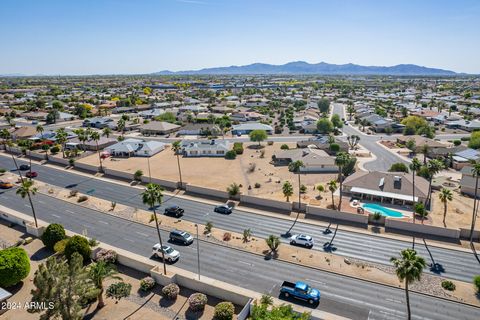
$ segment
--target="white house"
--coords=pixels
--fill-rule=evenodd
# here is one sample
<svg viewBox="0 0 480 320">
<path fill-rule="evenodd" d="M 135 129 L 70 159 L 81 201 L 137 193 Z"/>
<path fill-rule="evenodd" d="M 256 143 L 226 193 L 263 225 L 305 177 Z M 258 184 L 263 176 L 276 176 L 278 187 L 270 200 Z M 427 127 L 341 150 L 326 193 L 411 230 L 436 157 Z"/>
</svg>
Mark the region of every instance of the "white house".
<svg viewBox="0 0 480 320">
<path fill-rule="evenodd" d="M 232 143 L 227 141 L 222 140 L 222 141 L 211 140 L 210 142 L 199 141 L 195 142 L 187 142 L 182 145 L 182 152 L 184 156 L 189 157 L 199 157 L 203 156 L 216 157 L 224 157 L 227 152 L 232 149 Z"/>
<path fill-rule="evenodd" d="M 156 141 L 145 141 L 145 140 L 129 138 L 110 146 L 105 149 L 110 155 L 120 157 L 125 157 L 138 156 L 149 157 L 154 155 L 162 151 L 165 147 L 165 143 L 160 142 Z"/>
</svg>

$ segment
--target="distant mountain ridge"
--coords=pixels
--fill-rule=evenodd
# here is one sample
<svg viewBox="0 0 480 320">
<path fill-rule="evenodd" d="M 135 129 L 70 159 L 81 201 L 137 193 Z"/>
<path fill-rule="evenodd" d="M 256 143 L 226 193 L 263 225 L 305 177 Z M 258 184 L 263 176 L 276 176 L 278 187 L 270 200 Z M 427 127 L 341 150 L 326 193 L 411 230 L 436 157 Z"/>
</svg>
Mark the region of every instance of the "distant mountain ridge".
<svg viewBox="0 0 480 320">
<path fill-rule="evenodd" d="M 154 75 L 232 75 L 265 74 L 271 75 L 292 74 L 331 75 L 402 75 L 407 76 L 424 75 L 447 76 L 459 75 L 453 71 L 427 67 L 410 64 L 401 64 L 393 66 L 363 66 L 349 63 L 340 65 L 321 62 L 316 64 L 312 64 L 302 61 L 297 61 L 288 63 L 281 65 L 276 65 L 261 63 L 256 63 L 247 65 L 239 66 L 218 67 L 174 72 L 166 70 L 158 72 L 152 73 Z"/>
</svg>

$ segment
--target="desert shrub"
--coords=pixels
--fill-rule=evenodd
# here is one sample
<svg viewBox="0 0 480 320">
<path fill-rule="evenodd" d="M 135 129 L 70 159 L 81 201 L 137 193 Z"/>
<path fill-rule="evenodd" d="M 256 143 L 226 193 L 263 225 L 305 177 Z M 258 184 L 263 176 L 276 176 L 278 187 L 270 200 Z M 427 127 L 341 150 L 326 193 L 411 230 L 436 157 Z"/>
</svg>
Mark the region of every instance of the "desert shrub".
<svg viewBox="0 0 480 320">
<path fill-rule="evenodd" d="M 248 172 L 251 173 L 253 173 L 254 172 L 256 168 L 256 164 L 254 163 L 250 163 L 248 168 Z"/>
<path fill-rule="evenodd" d="M 30 269 L 30 261 L 28 256 L 25 250 L 21 248 L 15 247 L 0 250 L 0 287 L 9 287 L 15 285 L 24 279 L 29 275 Z"/>
<path fill-rule="evenodd" d="M 69 194 L 70 197 L 76 197 L 78 193 L 78 190 L 71 190 Z"/>
<path fill-rule="evenodd" d="M 230 241 L 231 239 L 231 233 L 227 232 L 225 232 L 223 236 L 223 241 Z"/>
<path fill-rule="evenodd" d="M 73 158 L 70 158 L 69 161 L 69 165 L 72 166 L 74 165 L 75 161 Z"/>
<path fill-rule="evenodd" d="M 286 144 L 282 144 L 280 148 L 282 149 L 280 150 L 288 150 L 289 148 L 290 147 Z"/>
<path fill-rule="evenodd" d="M 214 315 L 214 319 L 217 320 L 229 320 L 233 319 L 234 311 L 234 307 L 233 303 L 229 302 L 220 302 L 215 306 Z"/>
<path fill-rule="evenodd" d="M 83 292 L 81 297 L 79 301 L 80 305 L 84 308 L 93 303 L 96 301 L 100 290 L 97 288 L 92 286 L 85 291 L 87 292 Z"/>
<path fill-rule="evenodd" d="M 204 310 L 205 306 L 206 305 L 208 300 L 206 295 L 202 293 L 193 293 L 188 299 L 189 307 L 191 311 L 200 311 Z"/>
<path fill-rule="evenodd" d="M 2 174 L 6 172 L 6 169 L 2 168 L 0 168 L 0 174 Z"/>
<path fill-rule="evenodd" d="M 55 154 L 59 152 L 60 150 L 59 146 L 56 145 L 54 146 L 50 149 L 51 153 Z"/>
<path fill-rule="evenodd" d="M 234 150 L 230 150 L 226 152 L 225 157 L 227 159 L 235 159 L 237 154 Z"/>
<path fill-rule="evenodd" d="M 243 154 L 244 150 L 243 145 L 243 143 L 239 142 L 235 142 L 233 148 L 233 149 L 237 155 Z"/>
<path fill-rule="evenodd" d="M 75 235 L 69 239 L 65 246 L 64 254 L 69 260 L 74 252 L 78 253 L 83 257 L 83 261 L 86 262 L 90 260 L 91 253 L 91 249 L 88 240 L 84 237 L 77 235 Z"/>
<path fill-rule="evenodd" d="M 382 216 L 380 212 L 379 213 L 378 211 L 374 213 L 372 217 L 374 221 L 376 221 L 380 220 L 381 216 Z"/>
<path fill-rule="evenodd" d="M 177 297 L 180 291 L 180 289 L 178 285 L 174 283 L 170 283 L 162 288 L 162 293 L 164 297 L 171 300 L 175 300 Z"/>
<path fill-rule="evenodd" d="M 274 142 L 272 141 L 267 141 L 267 145 L 271 146 L 271 144 L 272 146 Z"/>
<path fill-rule="evenodd" d="M 443 280 L 441 284 L 442 288 L 444 288 L 446 290 L 450 291 L 454 291 L 456 289 L 456 285 L 451 281 L 447 280 Z"/>
<path fill-rule="evenodd" d="M 89 245 L 90 247 L 94 247 L 98 246 L 99 242 L 94 238 L 92 238 L 88 240 Z"/>
<path fill-rule="evenodd" d="M 143 176 L 143 171 L 141 170 L 136 170 L 134 174 L 134 180 L 139 181 L 141 181 L 141 177 Z"/>
<path fill-rule="evenodd" d="M 335 143 L 332 143 L 330 146 L 330 151 L 335 152 L 336 152 L 340 151 L 340 147 L 339 144 Z"/>
<path fill-rule="evenodd" d="M 59 241 L 55 244 L 53 248 L 55 253 L 62 254 L 64 253 L 65 247 L 69 240 L 70 239 L 66 238 L 64 239 Z"/>
<path fill-rule="evenodd" d="M 114 250 L 100 249 L 95 255 L 95 261 L 103 261 L 107 263 L 116 263 L 117 259 L 117 254 Z"/>
<path fill-rule="evenodd" d="M 260 188 L 261 186 L 261 184 L 257 182 L 257 183 L 254 184 L 255 189 L 256 188 Z"/>
<path fill-rule="evenodd" d="M 113 298 L 117 302 L 122 298 L 128 297 L 130 294 L 132 285 L 128 283 L 122 282 L 112 283 L 107 289 L 106 292 L 106 296 L 110 298 Z"/>
<path fill-rule="evenodd" d="M 260 158 L 264 158 L 265 156 L 265 150 L 261 150 L 260 153 Z"/>
<path fill-rule="evenodd" d="M 459 146 L 461 144 L 461 140 L 454 140 L 453 142 L 454 146 Z"/>
<path fill-rule="evenodd" d="M 140 289 L 145 292 L 151 290 L 155 285 L 156 284 L 155 281 L 152 277 L 146 277 L 142 279 L 141 278 L 140 285 Z"/>
<path fill-rule="evenodd" d="M 48 249 L 52 250 L 57 242 L 62 240 L 66 238 L 66 236 L 65 231 L 63 226 L 59 224 L 54 223 L 49 225 L 48 226 L 41 237 L 41 239 L 43 243 Z"/>
<path fill-rule="evenodd" d="M 305 192 L 306 194 L 307 188 L 303 183 L 300 187 L 300 193 L 304 194 Z"/>
<path fill-rule="evenodd" d="M 88 196 L 84 195 L 83 195 L 79 197 L 77 201 L 78 203 L 83 202 L 87 200 L 88 200 Z"/>
<path fill-rule="evenodd" d="M 210 221 L 205 224 L 204 234 L 211 233 L 211 231 L 213 227 L 212 221 L 211 223 Z"/>
<path fill-rule="evenodd" d="M 473 282 L 475 287 L 478 293 L 479 292 L 480 294 L 480 275 L 478 275 L 474 277 Z"/>
</svg>

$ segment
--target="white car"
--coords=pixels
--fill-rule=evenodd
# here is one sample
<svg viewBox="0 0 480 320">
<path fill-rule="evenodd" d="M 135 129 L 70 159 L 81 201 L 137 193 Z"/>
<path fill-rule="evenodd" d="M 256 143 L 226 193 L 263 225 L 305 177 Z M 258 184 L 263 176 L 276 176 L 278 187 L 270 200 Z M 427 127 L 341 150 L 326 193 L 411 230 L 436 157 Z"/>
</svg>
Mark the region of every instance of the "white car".
<svg viewBox="0 0 480 320">
<path fill-rule="evenodd" d="M 164 245 L 162 248 L 159 243 L 158 243 L 153 246 L 153 250 L 152 254 L 156 257 L 158 258 L 162 258 L 162 249 L 165 256 L 165 260 L 171 263 L 176 261 L 179 259 L 180 255 L 179 251 L 176 250 L 169 246 Z"/>
<path fill-rule="evenodd" d="M 290 239 L 290 244 L 295 245 L 301 245 L 309 248 L 313 247 L 314 243 L 314 241 L 312 237 L 308 235 L 300 234 L 298 235 L 293 235 Z"/>
</svg>

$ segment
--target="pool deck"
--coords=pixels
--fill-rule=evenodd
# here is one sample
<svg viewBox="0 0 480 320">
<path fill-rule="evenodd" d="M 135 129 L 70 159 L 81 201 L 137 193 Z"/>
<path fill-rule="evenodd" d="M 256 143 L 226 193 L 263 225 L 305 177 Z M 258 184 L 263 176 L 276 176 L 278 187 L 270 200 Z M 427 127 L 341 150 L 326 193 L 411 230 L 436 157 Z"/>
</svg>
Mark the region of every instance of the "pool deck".
<svg viewBox="0 0 480 320">
<path fill-rule="evenodd" d="M 388 209 L 394 210 L 399 212 L 404 216 L 402 217 L 395 217 L 387 216 L 390 218 L 407 222 L 412 222 L 412 214 L 411 209 L 406 206 L 390 205 L 386 205 L 385 203 L 381 203 L 370 201 L 359 201 L 358 200 L 357 205 L 353 205 L 353 201 L 350 201 L 349 204 L 350 210 L 347 211 L 354 213 L 357 213 L 357 208 L 362 206 L 362 204 L 372 204 L 379 205 Z M 367 210 L 365 210 L 366 212 L 370 213 L 372 213 Z"/>
</svg>

